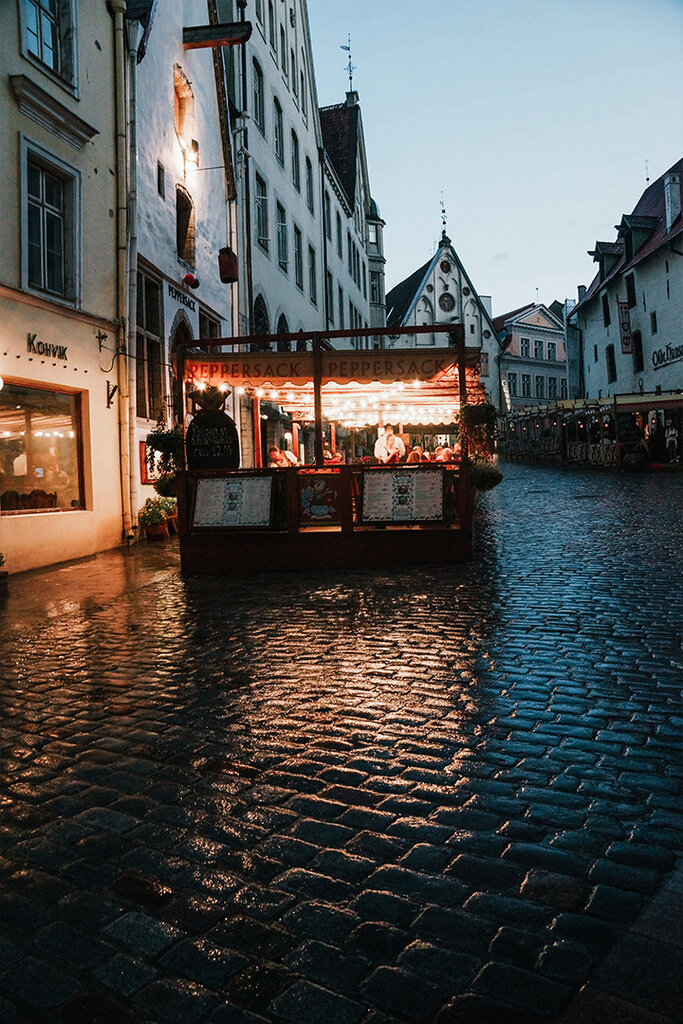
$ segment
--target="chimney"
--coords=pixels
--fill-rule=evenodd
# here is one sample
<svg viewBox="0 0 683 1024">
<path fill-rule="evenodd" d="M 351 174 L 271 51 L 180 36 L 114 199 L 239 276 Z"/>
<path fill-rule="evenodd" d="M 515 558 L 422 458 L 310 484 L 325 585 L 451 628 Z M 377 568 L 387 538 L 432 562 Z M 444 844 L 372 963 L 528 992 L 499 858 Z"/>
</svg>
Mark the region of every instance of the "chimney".
<svg viewBox="0 0 683 1024">
<path fill-rule="evenodd" d="M 359 95 L 357 91 L 353 90 L 354 91 L 347 91 L 346 96 L 346 107 L 353 107 L 359 105 Z"/>
<path fill-rule="evenodd" d="M 665 176 L 664 183 L 664 189 L 667 233 L 671 231 L 672 226 L 681 212 L 681 188 L 680 175 L 676 173 L 670 173 Z"/>
<path fill-rule="evenodd" d="M 585 285 L 578 285 L 578 302 L 581 302 L 585 296 L 587 289 Z"/>
</svg>

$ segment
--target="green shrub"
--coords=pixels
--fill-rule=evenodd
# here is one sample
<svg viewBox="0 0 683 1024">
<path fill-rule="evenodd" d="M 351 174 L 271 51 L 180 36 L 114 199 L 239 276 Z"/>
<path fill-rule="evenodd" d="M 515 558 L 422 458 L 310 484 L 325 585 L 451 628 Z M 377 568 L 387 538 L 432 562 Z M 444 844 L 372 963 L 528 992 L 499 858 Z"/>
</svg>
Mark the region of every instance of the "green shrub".
<svg viewBox="0 0 683 1024">
<path fill-rule="evenodd" d="M 161 504 L 162 499 L 149 497 L 139 511 L 138 516 L 140 524 L 144 526 L 155 526 L 163 523 L 167 517 Z"/>
<path fill-rule="evenodd" d="M 499 469 L 493 463 L 483 459 L 475 459 L 472 463 L 470 469 L 470 475 L 473 486 L 479 491 L 487 491 L 498 485 L 501 481 L 503 476 Z"/>
</svg>

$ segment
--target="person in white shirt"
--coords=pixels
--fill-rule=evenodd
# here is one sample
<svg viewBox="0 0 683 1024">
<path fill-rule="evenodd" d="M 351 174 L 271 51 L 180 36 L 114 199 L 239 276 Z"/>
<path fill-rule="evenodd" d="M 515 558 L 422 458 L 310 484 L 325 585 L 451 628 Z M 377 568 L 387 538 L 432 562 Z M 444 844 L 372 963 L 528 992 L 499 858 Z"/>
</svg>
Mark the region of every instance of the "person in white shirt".
<svg viewBox="0 0 683 1024">
<path fill-rule="evenodd" d="M 378 437 L 374 449 L 374 455 L 377 460 L 383 464 L 391 462 L 398 462 L 405 454 L 405 446 L 401 438 L 395 435 L 391 424 L 384 427 L 384 433 Z"/>
<path fill-rule="evenodd" d="M 269 460 L 268 464 L 270 468 L 287 468 L 291 466 L 298 466 L 299 462 L 294 453 L 276 446 L 272 446 L 268 452 L 268 456 Z"/>
</svg>

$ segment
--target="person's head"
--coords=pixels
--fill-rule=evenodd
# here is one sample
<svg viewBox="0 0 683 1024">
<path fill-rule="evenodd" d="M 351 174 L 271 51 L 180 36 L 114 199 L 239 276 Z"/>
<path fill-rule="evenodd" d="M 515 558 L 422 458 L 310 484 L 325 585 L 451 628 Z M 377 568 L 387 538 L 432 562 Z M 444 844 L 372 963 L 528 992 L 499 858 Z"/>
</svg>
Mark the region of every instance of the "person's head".
<svg viewBox="0 0 683 1024">
<path fill-rule="evenodd" d="M 392 426 L 390 425 L 386 425 L 384 429 L 384 433 L 387 440 L 389 436 L 394 434 L 394 431 Z"/>
<path fill-rule="evenodd" d="M 286 459 L 284 454 L 278 446 L 271 446 L 268 450 L 269 461 L 273 462 L 277 464 L 286 464 Z"/>
<path fill-rule="evenodd" d="M 440 445 L 435 448 L 435 450 L 434 454 L 438 457 L 440 456 L 444 449 L 443 446 Z"/>
<path fill-rule="evenodd" d="M 451 462 L 453 459 L 453 453 L 450 448 L 445 448 L 441 454 L 440 459 L 444 462 Z"/>
<path fill-rule="evenodd" d="M 412 464 L 421 462 L 421 456 L 419 452 L 415 449 L 409 453 L 406 462 Z"/>
<path fill-rule="evenodd" d="M 326 460 L 331 460 L 333 457 L 331 450 L 329 448 L 325 448 L 323 451 L 323 458 Z"/>
</svg>

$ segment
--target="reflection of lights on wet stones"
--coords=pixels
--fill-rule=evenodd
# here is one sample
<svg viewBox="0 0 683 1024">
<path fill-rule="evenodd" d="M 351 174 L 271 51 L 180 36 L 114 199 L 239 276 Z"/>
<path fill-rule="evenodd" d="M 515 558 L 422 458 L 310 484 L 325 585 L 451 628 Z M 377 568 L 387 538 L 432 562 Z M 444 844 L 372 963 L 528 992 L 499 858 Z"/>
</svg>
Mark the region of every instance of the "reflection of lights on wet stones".
<svg viewBox="0 0 683 1024">
<path fill-rule="evenodd" d="M 175 895 L 173 891 L 154 879 L 132 872 L 125 872 L 113 880 L 108 887 L 111 892 L 118 897 L 138 904 L 150 907 L 158 907 L 163 906 L 171 901 Z"/>
</svg>

